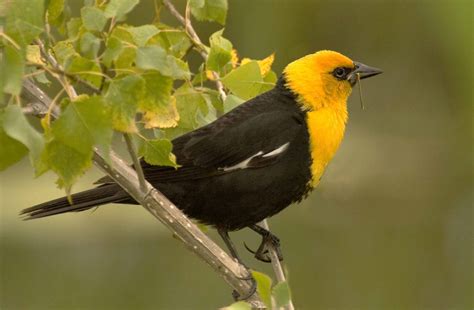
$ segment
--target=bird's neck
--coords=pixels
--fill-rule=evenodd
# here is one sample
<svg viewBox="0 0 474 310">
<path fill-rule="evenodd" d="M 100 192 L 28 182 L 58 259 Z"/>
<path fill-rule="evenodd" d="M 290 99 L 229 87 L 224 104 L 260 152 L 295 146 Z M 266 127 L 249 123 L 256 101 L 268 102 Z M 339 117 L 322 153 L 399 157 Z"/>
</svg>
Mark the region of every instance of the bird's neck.
<svg viewBox="0 0 474 310">
<path fill-rule="evenodd" d="M 322 176 L 327 165 L 333 157 L 338 149 L 344 135 L 346 124 L 348 118 L 347 107 L 345 103 L 336 108 L 333 106 L 307 112 L 307 123 L 309 131 L 310 145 L 310 150 L 312 161 L 311 168 L 312 178 L 310 186 L 314 187 L 318 185 L 319 181 Z"/>
</svg>

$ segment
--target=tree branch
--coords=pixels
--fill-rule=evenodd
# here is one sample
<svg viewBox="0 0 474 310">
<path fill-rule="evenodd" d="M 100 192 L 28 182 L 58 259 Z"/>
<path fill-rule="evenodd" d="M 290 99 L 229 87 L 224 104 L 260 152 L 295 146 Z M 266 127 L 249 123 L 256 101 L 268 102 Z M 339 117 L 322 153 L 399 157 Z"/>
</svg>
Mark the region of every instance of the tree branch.
<svg viewBox="0 0 474 310">
<path fill-rule="evenodd" d="M 109 176 L 149 212 L 166 226 L 192 251 L 208 264 L 235 290 L 242 296 L 246 295 L 252 288 L 252 283 L 242 279 L 249 277 L 248 270 L 233 259 L 206 235 L 192 222 L 171 202 L 161 193 L 145 180 L 144 185 L 140 187 L 140 182 L 136 172 L 130 167 L 112 151 L 110 155 L 110 162 L 106 161 L 102 155 L 95 148 L 93 159 L 94 163 Z M 31 102 L 38 102 L 38 115 L 47 113 L 52 101 L 42 90 L 29 79 L 24 79 L 22 96 Z M 64 76 L 58 74 L 57 78 L 65 88 L 68 95 L 73 100 L 77 97 L 77 93 Z M 37 40 L 43 55 L 50 63 L 54 67 L 61 69 L 55 59 L 45 48 L 43 42 Z M 264 305 L 255 292 L 247 301 L 255 308 L 263 309 Z M 53 107 L 51 115 L 57 118 L 60 112 L 57 107 Z"/>
<path fill-rule="evenodd" d="M 200 39 L 193 27 L 191 21 L 189 14 L 190 10 L 188 0 L 186 3 L 186 13 L 184 18 L 169 0 L 163 0 L 164 5 L 167 7 L 170 12 L 180 23 L 184 25 L 186 31 L 191 39 L 191 40 L 205 61 L 207 61 L 208 57 L 208 53 L 207 49 Z M 217 72 L 212 71 L 212 75 L 215 81 L 216 87 L 218 91 L 223 102 L 224 102 L 227 96 L 225 92 L 224 87 Z"/>
</svg>

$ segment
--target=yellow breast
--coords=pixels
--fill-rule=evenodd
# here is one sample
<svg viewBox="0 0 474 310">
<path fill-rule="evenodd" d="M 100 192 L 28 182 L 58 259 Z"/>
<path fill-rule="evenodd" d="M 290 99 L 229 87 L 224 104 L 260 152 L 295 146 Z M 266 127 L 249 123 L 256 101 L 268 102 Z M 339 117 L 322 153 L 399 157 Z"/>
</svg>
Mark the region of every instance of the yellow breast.
<svg viewBox="0 0 474 310">
<path fill-rule="evenodd" d="M 324 108 L 314 111 L 309 111 L 307 114 L 307 118 L 310 140 L 310 149 L 312 160 L 311 168 L 312 178 L 310 185 L 312 187 L 317 186 L 321 177 L 322 176 L 327 165 L 332 158 L 339 147 L 344 135 L 346 122 L 348 117 L 346 105 L 339 105 L 339 108 L 330 107 Z"/>
</svg>

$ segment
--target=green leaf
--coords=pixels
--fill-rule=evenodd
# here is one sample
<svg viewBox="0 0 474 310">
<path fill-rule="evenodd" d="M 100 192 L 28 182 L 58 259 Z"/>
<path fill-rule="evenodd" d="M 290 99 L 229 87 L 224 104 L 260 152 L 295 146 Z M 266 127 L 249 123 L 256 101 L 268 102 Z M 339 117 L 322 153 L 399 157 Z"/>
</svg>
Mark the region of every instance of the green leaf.
<svg viewBox="0 0 474 310">
<path fill-rule="evenodd" d="M 112 122 L 110 116 L 110 106 L 106 105 L 100 96 L 89 97 L 84 95 L 79 97 L 74 101 L 68 104 L 65 110 L 56 121 L 52 124 L 52 133 L 56 140 L 67 146 L 72 148 L 81 153 L 88 155 L 92 150 L 94 145 L 99 147 L 103 154 L 108 154 L 110 150 L 110 146 L 112 137 Z"/>
<path fill-rule="evenodd" d="M 120 40 L 115 37 L 110 37 L 107 41 L 106 45 L 106 49 L 102 57 L 103 62 L 107 67 L 111 67 L 113 61 L 114 61 L 118 58 L 121 53 L 123 49 L 123 46 Z"/>
<path fill-rule="evenodd" d="M 131 33 L 127 31 L 127 27 L 118 26 L 113 30 L 111 35 L 107 42 L 107 48 L 112 49 L 107 56 L 107 61 L 112 60 L 115 65 L 115 69 L 130 69 L 134 63 L 136 56 L 136 48 L 134 45 L 134 41 Z M 119 70 L 116 74 L 120 74 Z"/>
<path fill-rule="evenodd" d="M 171 153 L 172 149 L 172 144 L 170 140 L 164 139 L 158 139 L 154 140 L 146 140 L 141 151 L 143 155 L 146 162 L 152 165 L 167 166 L 177 167 L 175 156 Z"/>
<path fill-rule="evenodd" d="M 258 294 L 269 310 L 270 308 L 271 310 L 271 289 L 272 281 L 270 277 L 263 273 L 258 272 L 256 271 L 252 271 L 252 274 L 257 283 L 257 290 Z"/>
<path fill-rule="evenodd" d="M 1 115 L 3 126 L 3 131 L 10 137 L 22 143 L 30 152 L 30 160 L 33 166 L 37 167 L 40 155 L 44 147 L 44 141 L 42 135 L 31 126 L 22 112 L 20 107 L 14 105 L 10 105 L 5 109 Z M 3 144 L 1 144 L 3 148 Z"/>
<path fill-rule="evenodd" d="M 86 32 L 82 34 L 79 44 L 81 54 L 90 59 L 95 59 L 97 56 L 101 43 L 100 39 L 95 36 L 91 33 L 90 32 Z"/>
<path fill-rule="evenodd" d="M 168 128 L 177 126 L 177 123 L 179 119 L 179 115 L 177 111 L 175 100 L 172 100 L 171 94 L 173 83 L 173 79 L 166 77 L 155 71 L 149 71 L 142 75 L 145 81 L 145 94 L 139 104 L 139 108 L 140 112 L 144 113 L 142 120 L 145 124 L 145 128 L 153 128 L 157 127 L 162 128 Z"/>
<path fill-rule="evenodd" d="M 4 170 L 15 163 L 21 160 L 28 152 L 28 150 L 23 144 L 7 135 L 2 126 L 0 126 L 0 146 L 1 144 L 0 153 L 0 171 Z"/>
<path fill-rule="evenodd" d="M 290 289 L 288 283 L 289 282 L 284 281 L 286 282 L 281 282 L 275 285 L 272 290 L 272 295 L 275 301 L 277 309 L 278 308 L 282 307 L 287 306 L 291 299 L 291 297 Z"/>
<path fill-rule="evenodd" d="M 140 110 L 143 111 L 158 112 L 167 107 L 170 101 L 170 98 L 173 85 L 173 79 L 166 77 L 155 71 L 149 71 L 142 75 L 145 81 L 145 93 L 142 100 L 140 101 L 139 106 Z"/>
<path fill-rule="evenodd" d="M 213 71 L 220 72 L 223 67 L 228 63 L 229 63 L 232 57 L 231 55 L 232 47 L 232 43 L 228 40 L 222 37 L 223 29 L 211 35 L 210 40 L 210 44 L 211 48 L 210 49 L 209 56 L 206 63 L 207 69 Z"/>
<path fill-rule="evenodd" d="M 81 56 L 76 55 L 72 59 L 67 65 L 65 70 L 67 73 L 79 75 L 81 78 L 89 82 L 96 87 L 100 87 L 101 81 L 102 83 L 101 68 L 96 62 Z"/>
<path fill-rule="evenodd" d="M 59 26 L 61 23 L 63 19 L 63 15 L 65 0 L 50 0 L 48 6 L 47 10 L 48 14 L 48 22 L 52 24 L 52 25 Z"/>
<path fill-rule="evenodd" d="M 59 176 L 58 183 L 59 187 L 65 187 L 67 192 L 69 192 L 71 187 L 77 180 L 92 164 L 92 150 L 86 154 L 64 144 L 59 141 L 53 139 L 47 143 L 41 157 L 42 162 L 45 167 L 54 171 Z"/>
<path fill-rule="evenodd" d="M 179 124 L 179 128 L 189 131 L 201 126 L 198 121 L 198 117 L 200 113 L 205 114 L 206 110 L 208 111 L 207 101 L 203 93 L 198 92 L 191 88 L 187 86 L 183 86 L 176 91 L 174 95 L 176 99 L 177 108 L 180 116 Z"/>
<path fill-rule="evenodd" d="M 252 98 L 261 93 L 262 86 L 264 83 L 260 70 L 258 63 L 256 61 L 252 61 L 232 71 L 223 78 L 222 79 L 223 84 L 228 88 L 237 96 L 246 100 Z"/>
<path fill-rule="evenodd" d="M 60 41 L 54 46 L 53 47 L 54 55 L 56 56 L 57 60 L 63 67 L 65 66 L 67 61 L 69 61 L 71 57 L 75 56 L 77 54 L 74 48 L 74 45 L 72 40 L 63 40 L 65 41 Z"/>
<path fill-rule="evenodd" d="M 268 74 L 263 77 L 263 82 L 261 90 L 260 88 L 260 93 L 262 93 L 270 90 L 273 89 L 278 78 L 276 73 L 273 71 L 269 71 Z"/>
<path fill-rule="evenodd" d="M 81 16 L 83 24 L 86 29 L 90 31 L 102 31 L 107 22 L 107 19 L 103 11 L 98 8 L 89 6 L 86 6 L 81 9 Z"/>
<path fill-rule="evenodd" d="M 234 95 L 231 94 L 227 96 L 225 101 L 224 104 L 224 113 L 226 113 L 230 111 L 244 102 L 246 101 Z"/>
<path fill-rule="evenodd" d="M 244 301 L 240 301 L 234 303 L 229 306 L 220 309 L 223 310 L 252 310 L 252 306 L 248 303 Z"/>
<path fill-rule="evenodd" d="M 215 21 L 223 25 L 225 24 L 228 6 L 227 0 L 190 0 L 189 4 L 191 9 L 191 12 L 195 18 L 201 21 L 203 20 L 210 21 Z"/>
<path fill-rule="evenodd" d="M 159 31 L 157 27 L 153 25 L 142 25 L 144 26 L 134 27 L 128 27 L 126 28 L 128 32 L 130 32 L 136 45 L 139 47 L 145 46 L 148 40 L 158 33 Z"/>
<path fill-rule="evenodd" d="M 190 74 L 189 69 L 187 64 L 181 60 L 173 56 L 167 54 L 165 50 L 158 46 L 148 46 L 144 47 L 137 48 L 136 63 L 137 67 L 145 70 L 150 69 L 158 70 L 161 74 L 167 76 L 171 77 L 175 79 L 190 79 Z"/>
<path fill-rule="evenodd" d="M 192 43 L 186 33 L 182 31 L 178 31 L 172 28 L 168 28 L 174 31 L 165 31 L 167 30 L 159 32 L 159 34 L 150 40 L 150 43 L 156 44 L 161 46 L 165 48 L 168 53 L 178 58 L 181 58 L 185 56 L 188 50 L 192 47 Z"/>
<path fill-rule="evenodd" d="M 105 16 L 109 18 L 114 17 L 118 20 L 122 20 L 128 12 L 129 13 L 139 2 L 139 0 L 110 0 L 105 9 Z"/>
<path fill-rule="evenodd" d="M 5 35 L 9 37 L 14 43 L 6 43 L 4 49 L 4 57 L 0 71 L 3 76 L 3 91 L 15 95 L 19 95 L 22 87 L 22 79 L 24 71 L 24 62 L 26 46 L 37 36 L 43 31 L 43 21 L 44 5 L 43 1 L 17 0 L 13 0 L 8 2 L 8 10 L 5 14 L 6 18 L 5 29 Z"/>
<path fill-rule="evenodd" d="M 110 104 L 112 111 L 111 110 L 113 125 L 115 129 L 124 132 L 133 132 L 137 131 L 135 121 L 135 117 L 138 107 L 138 103 L 143 100 L 145 84 L 144 79 L 138 76 L 130 75 L 118 79 L 114 79 L 110 84 L 104 98 L 107 103 Z"/>
<path fill-rule="evenodd" d="M 67 30 L 67 34 L 69 38 L 73 38 L 77 36 L 79 34 L 82 24 L 82 22 L 81 18 L 75 17 L 69 20 L 66 25 Z"/>
</svg>

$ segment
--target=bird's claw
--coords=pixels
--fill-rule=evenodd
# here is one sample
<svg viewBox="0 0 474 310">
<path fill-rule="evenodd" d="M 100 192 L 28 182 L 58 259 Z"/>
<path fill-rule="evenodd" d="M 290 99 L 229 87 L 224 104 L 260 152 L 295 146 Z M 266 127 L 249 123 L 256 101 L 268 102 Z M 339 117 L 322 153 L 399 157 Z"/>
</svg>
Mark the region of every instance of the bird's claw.
<svg viewBox="0 0 474 310">
<path fill-rule="evenodd" d="M 257 283 L 249 271 L 249 275 L 248 280 L 252 281 L 251 282 L 251 287 L 247 293 L 243 296 L 239 296 L 241 295 L 235 290 L 233 290 L 232 295 L 235 301 L 244 301 L 248 299 L 253 295 L 254 295 L 257 289 Z M 238 278 L 241 279 L 245 279 L 243 278 Z"/>
<path fill-rule="evenodd" d="M 268 253 L 269 253 L 268 248 L 270 246 L 274 248 L 278 257 L 279 261 L 283 260 L 282 250 L 281 252 L 280 242 L 279 238 L 274 235 L 270 233 L 263 236 L 262 237 L 262 241 L 257 250 L 255 251 L 251 249 L 247 246 L 245 242 L 244 241 L 244 246 L 247 250 L 253 254 L 255 258 L 263 262 L 267 263 L 271 262 L 271 259 Z"/>
</svg>

